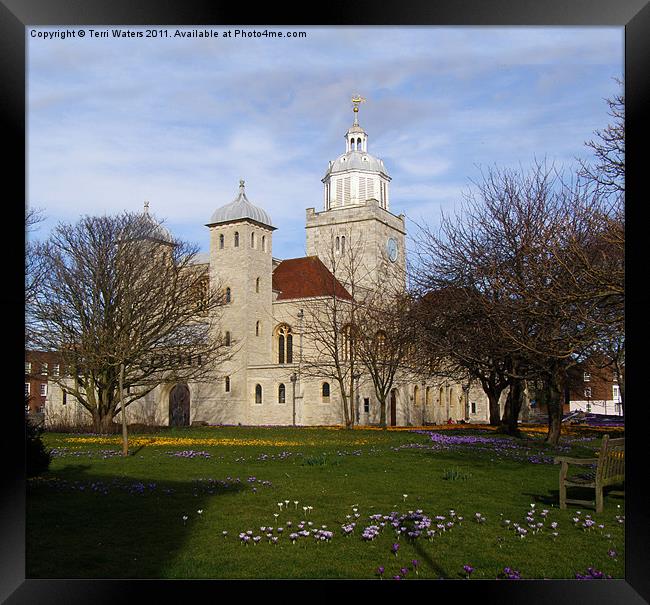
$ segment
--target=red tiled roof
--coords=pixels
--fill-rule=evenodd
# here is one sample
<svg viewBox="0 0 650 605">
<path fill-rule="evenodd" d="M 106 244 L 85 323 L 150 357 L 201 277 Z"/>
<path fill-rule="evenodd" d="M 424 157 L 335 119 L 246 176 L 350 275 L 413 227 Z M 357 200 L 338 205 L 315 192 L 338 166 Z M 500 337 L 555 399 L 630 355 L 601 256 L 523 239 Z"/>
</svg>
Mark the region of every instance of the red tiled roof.
<svg viewBox="0 0 650 605">
<path fill-rule="evenodd" d="M 282 261 L 273 272 L 272 281 L 273 289 L 279 291 L 278 300 L 330 296 L 336 295 L 338 298 L 352 300 L 351 296 L 317 256 L 309 256 Z"/>
</svg>

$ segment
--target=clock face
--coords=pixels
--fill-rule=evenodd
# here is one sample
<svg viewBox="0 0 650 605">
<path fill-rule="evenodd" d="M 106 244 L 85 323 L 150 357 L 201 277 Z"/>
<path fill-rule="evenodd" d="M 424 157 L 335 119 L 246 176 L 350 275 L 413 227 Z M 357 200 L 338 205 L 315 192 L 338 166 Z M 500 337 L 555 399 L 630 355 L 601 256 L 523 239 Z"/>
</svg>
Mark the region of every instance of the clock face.
<svg viewBox="0 0 650 605">
<path fill-rule="evenodd" d="M 387 241 L 386 248 L 389 260 L 392 262 L 396 261 L 398 253 L 398 248 L 396 240 L 393 238 L 389 238 Z"/>
</svg>

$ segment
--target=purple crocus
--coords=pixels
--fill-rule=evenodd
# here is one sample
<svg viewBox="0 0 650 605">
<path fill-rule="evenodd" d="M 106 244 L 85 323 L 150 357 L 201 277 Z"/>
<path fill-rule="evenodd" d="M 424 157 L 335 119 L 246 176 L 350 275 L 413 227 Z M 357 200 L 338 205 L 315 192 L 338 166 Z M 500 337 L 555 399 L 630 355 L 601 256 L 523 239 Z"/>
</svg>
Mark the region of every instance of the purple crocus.
<svg viewBox="0 0 650 605">
<path fill-rule="evenodd" d="M 463 566 L 463 568 L 466 574 L 466 578 L 469 578 L 474 570 L 474 568 L 470 565 L 467 564 Z"/>
<path fill-rule="evenodd" d="M 396 556 L 399 549 L 399 543 L 394 543 L 391 548 L 391 550 L 395 555 Z"/>
<path fill-rule="evenodd" d="M 383 566 L 379 566 L 377 569 L 377 575 L 379 575 L 380 579 L 383 579 L 383 576 L 385 569 Z"/>
</svg>

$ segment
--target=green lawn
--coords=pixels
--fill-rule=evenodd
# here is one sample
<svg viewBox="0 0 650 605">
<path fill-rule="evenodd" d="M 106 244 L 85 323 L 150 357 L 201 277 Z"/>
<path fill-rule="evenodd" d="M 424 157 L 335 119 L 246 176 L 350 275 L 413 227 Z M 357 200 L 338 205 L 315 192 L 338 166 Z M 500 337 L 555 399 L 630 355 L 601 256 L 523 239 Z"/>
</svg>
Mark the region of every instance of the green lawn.
<svg viewBox="0 0 650 605">
<path fill-rule="evenodd" d="M 27 578 L 378 578 L 377 569 L 383 565 L 386 580 L 407 570 L 406 578 L 462 578 L 464 564 L 473 567 L 472 578 L 494 579 L 507 567 L 519 571 L 522 578 L 571 578 L 592 568 L 615 578 L 624 578 L 624 498 L 607 495 L 604 513 L 573 506 L 563 512 L 558 509 L 558 466 L 548 462 L 557 451 L 545 448 L 540 434 L 520 441 L 479 430 L 439 430 L 441 436 L 484 437 L 488 442 L 452 444 L 434 443 L 428 434 L 414 431 L 396 431 L 290 428 L 206 427 L 133 435 L 129 458 L 122 458 L 119 437 L 104 443 L 89 435 L 44 433 L 44 442 L 56 451 L 48 473 L 27 482 Z M 562 453 L 590 457 L 599 446 L 599 437 L 562 437 Z M 361 535 L 371 525 L 378 526 L 376 538 L 366 540 Z M 406 535 L 423 522 L 419 537 Z M 397 536 L 393 523 L 408 530 Z M 349 536 L 342 526 L 356 523 Z M 515 523 L 528 532 L 520 538 Z M 251 531 L 248 545 L 239 537 Z M 193 452 L 193 457 L 173 456 L 182 452 Z M 301 531 L 310 535 L 294 538 L 290 535 Z"/>
</svg>

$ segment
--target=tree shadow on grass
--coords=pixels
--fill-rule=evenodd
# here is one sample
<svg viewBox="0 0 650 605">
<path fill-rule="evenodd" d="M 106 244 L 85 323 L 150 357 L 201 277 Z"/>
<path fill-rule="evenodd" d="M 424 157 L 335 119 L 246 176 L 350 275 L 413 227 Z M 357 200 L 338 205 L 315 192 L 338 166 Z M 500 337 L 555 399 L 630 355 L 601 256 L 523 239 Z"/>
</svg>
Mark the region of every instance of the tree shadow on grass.
<svg viewBox="0 0 650 605">
<path fill-rule="evenodd" d="M 26 541 L 26 578 L 166 578 L 185 549 L 192 533 L 211 527 L 210 522 L 206 525 L 206 517 L 220 514 L 220 499 L 253 488 L 245 481 L 217 477 L 200 480 L 174 481 L 155 481 L 150 478 L 91 472 L 92 465 L 77 464 L 28 480 L 27 491 Z"/>
<path fill-rule="evenodd" d="M 436 576 L 440 579 L 448 579 L 451 577 L 447 571 L 438 563 L 434 560 L 430 553 L 426 551 L 420 543 L 416 541 L 413 545 L 414 550 L 415 550 L 422 561 L 426 562 L 431 569 L 435 572 Z"/>
</svg>

